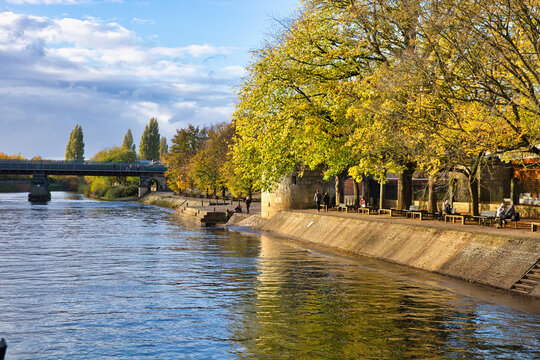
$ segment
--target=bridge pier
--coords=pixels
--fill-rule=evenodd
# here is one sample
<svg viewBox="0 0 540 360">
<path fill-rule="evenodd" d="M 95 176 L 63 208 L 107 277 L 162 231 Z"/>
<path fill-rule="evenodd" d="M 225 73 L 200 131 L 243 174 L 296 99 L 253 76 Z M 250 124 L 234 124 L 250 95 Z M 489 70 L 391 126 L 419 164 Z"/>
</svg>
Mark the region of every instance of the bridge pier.
<svg viewBox="0 0 540 360">
<path fill-rule="evenodd" d="M 32 202 L 46 202 L 51 200 L 51 194 L 48 187 L 48 179 L 46 174 L 42 173 L 34 173 L 31 182 L 30 194 L 28 196 L 28 200 Z"/>
</svg>

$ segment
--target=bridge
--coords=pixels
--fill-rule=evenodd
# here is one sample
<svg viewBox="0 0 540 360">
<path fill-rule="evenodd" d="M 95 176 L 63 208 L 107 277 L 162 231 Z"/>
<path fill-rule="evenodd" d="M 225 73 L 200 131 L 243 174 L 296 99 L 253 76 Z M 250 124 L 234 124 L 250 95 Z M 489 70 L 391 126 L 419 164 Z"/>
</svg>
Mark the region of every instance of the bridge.
<svg viewBox="0 0 540 360">
<path fill-rule="evenodd" d="M 126 163 L 79 161 L 56 161 L 52 160 L 36 161 L 12 160 L 0 160 L 0 175 L 32 175 L 31 189 L 29 196 L 30 201 L 50 201 L 50 193 L 48 189 L 48 180 L 47 176 L 52 175 L 100 176 L 131 177 L 139 177 L 139 197 L 141 197 L 150 191 L 151 184 L 155 183 L 158 191 L 164 191 L 167 187 L 164 174 L 167 168 L 159 163 L 144 162 Z"/>
</svg>

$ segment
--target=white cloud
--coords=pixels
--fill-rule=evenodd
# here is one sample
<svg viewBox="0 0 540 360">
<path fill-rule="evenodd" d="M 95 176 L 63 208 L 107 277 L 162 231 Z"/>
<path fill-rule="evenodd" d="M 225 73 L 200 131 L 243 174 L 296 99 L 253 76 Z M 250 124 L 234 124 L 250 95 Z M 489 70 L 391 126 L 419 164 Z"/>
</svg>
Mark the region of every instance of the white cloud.
<svg viewBox="0 0 540 360">
<path fill-rule="evenodd" d="M 148 19 L 133 18 L 132 21 L 133 23 L 141 25 L 150 25 L 155 24 L 155 21 Z"/>
<path fill-rule="evenodd" d="M 227 67 L 223 67 L 220 69 L 220 73 L 224 73 L 231 76 L 240 78 L 246 74 L 246 71 L 245 67 L 241 66 L 225 66 Z"/>
<path fill-rule="evenodd" d="M 170 138 L 178 127 L 190 123 L 201 125 L 227 120 L 232 110 L 233 95 L 228 86 L 243 74 L 243 68 L 226 63 L 227 57 L 239 49 L 199 44 L 173 48 L 148 46 L 132 31 L 114 22 L 104 22 L 98 19 L 51 18 L 25 15 L 6 11 L 0 13 L 0 113 L 10 115 L 0 120 L 0 127 L 12 130 L 0 133 L 1 152 L 10 152 L 4 146 L 16 147 L 18 142 L 25 147 L 14 151 L 29 157 L 39 155 L 59 158 L 63 156 L 68 135 L 76 123 L 83 125 L 88 158 L 103 147 L 119 144 L 128 128 L 137 136 L 151 117 L 158 118 L 162 134 Z M 42 126 L 50 130 L 41 130 L 47 137 L 29 134 Z M 214 61 L 204 61 L 209 57 L 214 57 Z M 26 138 L 33 138 L 29 146 Z"/>
</svg>

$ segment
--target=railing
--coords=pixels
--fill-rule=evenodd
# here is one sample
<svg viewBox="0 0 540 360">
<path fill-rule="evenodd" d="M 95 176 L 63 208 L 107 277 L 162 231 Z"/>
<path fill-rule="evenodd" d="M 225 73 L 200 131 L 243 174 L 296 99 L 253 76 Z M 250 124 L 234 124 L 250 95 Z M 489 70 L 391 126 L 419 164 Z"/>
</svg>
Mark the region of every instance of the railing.
<svg viewBox="0 0 540 360">
<path fill-rule="evenodd" d="M 27 173 L 39 172 L 59 174 L 66 172 L 70 174 L 77 173 L 89 175 L 96 172 L 103 173 L 110 173 L 121 174 L 136 173 L 137 175 L 163 173 L 168 169 L 164 165 L 158 164 L 134 162 L 135 163 L 121 162 L 117 163 L 109 162 L 85 161 L 65 161 L 45 160 L 37 161 L 15 160 L 0 160 L 0 173 Z"/>
</svg>

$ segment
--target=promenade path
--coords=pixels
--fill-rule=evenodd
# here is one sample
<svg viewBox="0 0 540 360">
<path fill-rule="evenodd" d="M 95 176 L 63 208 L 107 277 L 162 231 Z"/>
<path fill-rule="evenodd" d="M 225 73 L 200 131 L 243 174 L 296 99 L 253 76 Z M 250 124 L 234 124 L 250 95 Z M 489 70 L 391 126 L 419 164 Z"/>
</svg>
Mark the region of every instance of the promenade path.
<svg viewBox="0 0 540 360">
<path fill-rule="evenodd" d="M 443 229 L 482 233 L 498 235 L 517 236 L 535 238 L 540 240 L 540 232 L 531 232 L 530 227 L 521 227 L 514 229 L 512 222 L 504 228 L 497 228 L 494 226 L 486 226 L 474 224 L 472 220 L 468 223 L 464 225 L 460 223 L 445 223 L 444 221 L 432 220 L 421 220 L 385 215 L 369 215 L 354 213 L 350 213 L 334 211 L 319 212 L 320 215 L 341 217 L 346 218 L 352 218 L 385 223 L 396 223 L 423 227 Z M 311 213 L 317 213 L 316 209 L 310 209 L 306 210 L 294 210 L 297 211 Z M 520 225 L 530 224 L 531 219 L 523 219 Z"/>
<path fill-rule="evenodd" d="M 476 224 L 470 219 L 466 225 L 459 223 L 445 223 L 444 221 L 432 220 L 422 220 L 386 215 L 369 215 L 354 213 L 339 212 L 332 208 L 327 212 L 322 211 L 318 212 L 314 209 L 304 209 L 302 210 L 291 210 L 297 212 L 302 212 L 324 216 L 328 216 L 346 218 L 353 218 L 368 221 L 387 223 L 393 223 L 430 228 L 453 230 L 499 235 L 514 236 L 532 238 L 540 240 L 540 231 L 536 232 L 531 232 L 529 223 L 533 219 L 521 219 L 519 228 L 515 229 L 512 223 L 508 224 L 506 228 L 497 228 L 494 226 L 484 226 Z M 239 202 L 228 200 L 225 205 L 221 204 L 213 204 L 215 200 L 173 195 L 173 193 L 160 193 L 159 197 L 164 197 L 178 205 L 189 203 L 189 207 L 206 211 L 224 212 L 227 210 L 233 211 Z M 261 201 L 251 202 L 250 211 L 250 215 L 260 215 L 261 211 Z M 244 201 L 241 201 L 242 213 L 245 214 L 246 210 L 246 205 Z M 223 204 L 223 199 L 218 201 Z"/>
</svg>

